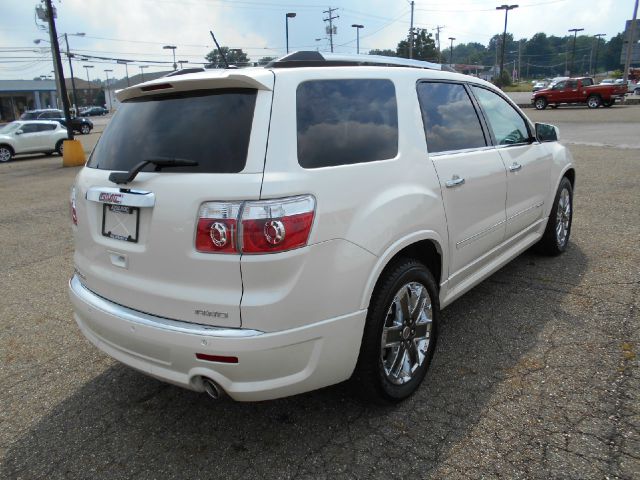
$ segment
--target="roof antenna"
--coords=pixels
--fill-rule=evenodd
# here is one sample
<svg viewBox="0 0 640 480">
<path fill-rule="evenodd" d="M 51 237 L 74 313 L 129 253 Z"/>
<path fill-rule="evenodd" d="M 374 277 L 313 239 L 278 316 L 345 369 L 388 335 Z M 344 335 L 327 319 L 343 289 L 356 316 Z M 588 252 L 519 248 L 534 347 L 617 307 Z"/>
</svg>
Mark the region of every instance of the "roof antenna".
<svg viewBox="0 0 640 480">
<path fill-rule="evenodd" d="M 215 37 L 213 32 L 210 29 L 210 33 L 217 48 L 225 64 L 225 68 L 229 69 L 229 65 L 226 57 L 224 53 L 221 49 Z"/>
</svg>

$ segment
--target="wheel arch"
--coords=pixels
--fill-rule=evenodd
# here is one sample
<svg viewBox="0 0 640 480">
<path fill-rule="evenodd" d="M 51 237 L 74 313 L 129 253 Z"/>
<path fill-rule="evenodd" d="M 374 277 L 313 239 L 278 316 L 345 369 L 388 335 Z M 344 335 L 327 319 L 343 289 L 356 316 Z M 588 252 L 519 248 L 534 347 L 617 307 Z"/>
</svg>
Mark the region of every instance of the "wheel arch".
<svg viewBox="0 0 640 480">
<path fill-rule="evenodd" d="M 0 143 L 0 147 L 7 147 L 12 153 L 12 155 L 14 155 L 16 154 L 15 150 L 11 144 L 7 143 Z"/>
<path fill-rule="evenodd" d="M 393 243 L 378 259 L 368 279 L 361 302 L 361 308 L 364 309 L 368 308 L 372 295 L 382 276 L 386 268 L 396 259 L 402 257 L 413 258 L 424 264 L 431 272 L 435 279 L 438 286 L 442 283 L 442 279 L 446 277 L 445 268 L 447 264 L 446 253 L 442 247 L 443 243 L 439 233 L 432 231 L 417 232 Z"/>
</svg>

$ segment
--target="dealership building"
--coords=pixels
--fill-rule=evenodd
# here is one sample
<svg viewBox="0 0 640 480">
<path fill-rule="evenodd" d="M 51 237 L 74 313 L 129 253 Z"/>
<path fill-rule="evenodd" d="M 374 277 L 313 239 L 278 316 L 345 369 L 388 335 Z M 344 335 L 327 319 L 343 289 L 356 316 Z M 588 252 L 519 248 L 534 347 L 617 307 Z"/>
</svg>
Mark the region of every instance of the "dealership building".
<svg viewBox="0 0 640 480">
<path fill-rule="evenodd" d="M 29 110 L 43 108 L 56 108 L 57 102 L 56 84 L 54 80 L 0 80 L 0 123 L 12 121 L 18 118 L 24 111 Z"/>
</svg>

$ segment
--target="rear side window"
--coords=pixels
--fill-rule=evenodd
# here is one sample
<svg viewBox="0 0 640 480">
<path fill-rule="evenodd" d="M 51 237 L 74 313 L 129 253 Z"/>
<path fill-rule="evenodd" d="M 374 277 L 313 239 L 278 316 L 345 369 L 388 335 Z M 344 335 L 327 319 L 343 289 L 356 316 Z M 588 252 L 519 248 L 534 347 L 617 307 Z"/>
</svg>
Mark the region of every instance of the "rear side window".
<svg viewBox="0 0 640 480">
<path fill-rule="evenodd" d="M 38 131 L 49 131 L 54 130 L 56 129 L 56 125 L 54 124 L 38 124 Z"/>
<path fill-rule="evenodd" d="M 390 80 L 376 79 L 359 79 L 355 80 L 328 80 L 308 81 L 300 84 L 297 89 L 297 148 L 299 164 L 305 168 L 315 168 L 369 162 L 394 158 L 398 151 L 398 115 L 394 84 Z"/>
<path fill-rule="evenodd" d="M 257 93 L 256 89 L 219 89 L 215 90 L 202 90 L 136 98 L 122 103 L 97 144 L 87 166 L 100 169 L 127 171 L 144 160 L 163 159 L 179 159 L 197 161 L 197 166 L 170 168 L 169 172 L 228 173 L 238 173 L 245 167 Z M 153 171 L 156 167 L 150 163 L 142 171 Z"/>
<path fill-rule="evenodd" d="M 476 111 L 468 94 L 463 85 L 451 83 L 422 82 L 418 84 L 417 88 L 429 153 L 433 153 L 485 147 L 487 143 Z"/>
</svg>

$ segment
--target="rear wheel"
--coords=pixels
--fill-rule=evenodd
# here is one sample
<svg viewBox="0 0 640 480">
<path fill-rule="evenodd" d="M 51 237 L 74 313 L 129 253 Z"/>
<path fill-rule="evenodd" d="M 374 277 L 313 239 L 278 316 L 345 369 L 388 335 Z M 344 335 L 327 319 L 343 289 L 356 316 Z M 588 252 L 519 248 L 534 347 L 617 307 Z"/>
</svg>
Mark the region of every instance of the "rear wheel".
<svg viewBox="0 0 640 480">
<path fill-rule="evenodd" d="M 436 282 L 429 270 L 421 263 L 412 259 L 403 258 L 396 261 L 386 269 L 371 299 L 359 357 L 354 376 L 359 392 L 371 400 L 381 403 L 389 403 L 401 401 L 415 392 L 423 380 L 430 363 L 435 346 L 439 316 L 439 304 Z"/>
<path fill-rule="evenodd" d="M 537 110 L 543 110 L 547 107 L 548 103 L 546 99 L 544 97 L 540 97 L 535 100 L 534 105 Z"/>
<path fill-rule="evenodd" d="M 64 140 L 60 140 L 56 143 L 55 150 L 61 157 L 63 155 L 63 151 L 64 145 L 63 146 Z"/>
<path fill-rule="evenodd" d="M 11 148 L 5 145 L 0 145 L 0 162 L 7 162 L 11 160 L 13 156 L 13 152 Z"/>
<path fill-rule="evenodd" d="M 614 99 L 609 99 L 611 100 L 605 101 L 602 104 L 602 105 L 607 108 L 608 108 L 614 105 L 615 101 Z"/>
<path fill-rule="evenodd" d="M 594 109 L 599 107 L 602 103 L 601 99 L 599 96 L 595 95 L 590 95 L 587 100 L 587 104 L 588 108 Z"/>
<path fill-rule="evenodd" d="M 573 192 L 571 183 L 567 177 L 563 177 L 558 188 L 556 195 L 542 239 L 538 242 L 538 250 L 548 255 L 558 255 L 566 250 L 570 235 L 572 222 L 573 206 Z"/>
<path fill-rule="evenodd" d="M 88 126 L 90 125 L 83 124 L 82 126 L 81 124 L 80 130 L 82 134 L 89 134 L 91 130 L 92 129 Z"/>
</svg>

